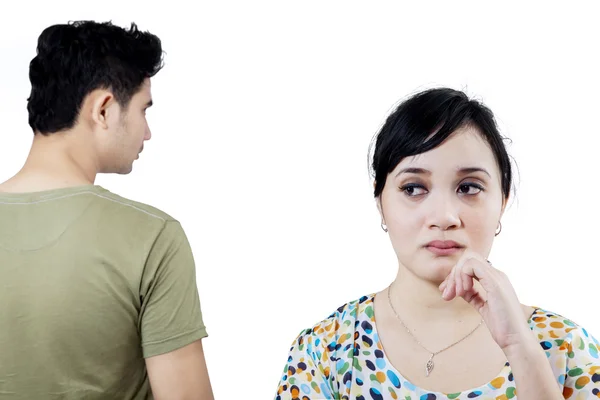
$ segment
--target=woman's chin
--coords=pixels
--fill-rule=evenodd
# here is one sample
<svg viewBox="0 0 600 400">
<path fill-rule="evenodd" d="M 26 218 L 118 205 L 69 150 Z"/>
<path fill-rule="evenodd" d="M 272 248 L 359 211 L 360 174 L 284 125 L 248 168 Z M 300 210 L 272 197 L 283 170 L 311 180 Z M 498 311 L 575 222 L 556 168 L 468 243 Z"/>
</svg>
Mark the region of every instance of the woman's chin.
<svg viewBox="0 0 600 400">
<path fill-rule="evenodd" d="M 401 262 L 411 273 L 422 280 L 428 281 L 432 283 L 441 284 L 451 272 L 458 260 L 453 257 L 440 257 L 432 258 L 428 257 L 426 258 L 422 258 L 418 260 L 414 260 L 410 263 L 405 264 Z"/>
<path fill-rule="evenodd" d="M 427 277 L 427 279 L 437 284 L 441 284 L 451 272 L 454 267 L 456 263 L 450 260 L 446 259 L 447 260 L 437 260 L 426 264 L 429 265 L 424 265 L 422 269 Z"/>
</svg>

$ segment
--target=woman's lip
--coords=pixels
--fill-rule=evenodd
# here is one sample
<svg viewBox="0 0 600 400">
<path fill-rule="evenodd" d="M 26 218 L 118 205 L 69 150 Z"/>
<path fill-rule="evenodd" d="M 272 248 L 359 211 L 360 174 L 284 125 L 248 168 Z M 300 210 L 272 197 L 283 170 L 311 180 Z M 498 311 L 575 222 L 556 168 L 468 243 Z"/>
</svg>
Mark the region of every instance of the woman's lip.
<svg viewBox="0 0 600 400">
<path fill-rule="evenodd" d="M 426 249 L 436 255 L 441 256 L 445 256 L 452 255 L 462 250 L 462 247 L 455 247 L 443 248 L 432 246 L 426 246 Z"/>
<path fill-rule="evenodd" d="M 440 240 L 435 240 L 430 242 L 425 246 L 428 247 L 434 247 L 442 249 L 457 247 L 459 248 L 463 247 L 465 247 L 454 241 L 450 240 L 444 240 L 446 241 Z"/>
</svg>

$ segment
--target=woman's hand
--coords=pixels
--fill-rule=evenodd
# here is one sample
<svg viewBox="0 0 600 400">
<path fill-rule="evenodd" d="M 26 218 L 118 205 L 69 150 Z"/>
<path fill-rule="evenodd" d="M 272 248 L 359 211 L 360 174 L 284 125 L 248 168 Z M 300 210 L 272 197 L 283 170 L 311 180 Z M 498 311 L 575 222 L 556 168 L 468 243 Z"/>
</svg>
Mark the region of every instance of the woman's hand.
<svg viewBox="0 0 600 400">
<path fill-rule="evenodd" d="M 442 298 L 449 301 L 458 296 L 463 298 L 481 314 L 493 338 L 505 353 L 510 349 L 524 344 L 528 344 L 532 341 L 533 337 L 527 324 L 517 295 L 508 278 L 503 272 L 495 268 L 486 260 L 474 252 L 466 251 L 439 288 L 443 292 Z M 475 281 L 480 283 L 476 286 Z"/>
</svg>

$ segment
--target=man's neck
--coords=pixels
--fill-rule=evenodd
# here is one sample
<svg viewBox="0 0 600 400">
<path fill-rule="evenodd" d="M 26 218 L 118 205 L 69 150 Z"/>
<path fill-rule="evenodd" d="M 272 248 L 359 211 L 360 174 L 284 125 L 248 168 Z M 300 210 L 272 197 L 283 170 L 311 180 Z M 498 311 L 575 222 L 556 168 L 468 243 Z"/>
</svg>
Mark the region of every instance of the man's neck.
<svg viewBox="0 0 600 400">
<path fill-rule="evenodd" d="M 41 191 L 92 184 L 95 182 L 97 171 L 92 149 L 89 144 L 79 138 L 83 135 L 77 135 L 72 132 L 63 132 L 45 136 L 39 134 L 35 135 L 28 157 L 20 171 L 7 181 L 0 185 L 0 192 L 24 193 Z"/>
</svg>

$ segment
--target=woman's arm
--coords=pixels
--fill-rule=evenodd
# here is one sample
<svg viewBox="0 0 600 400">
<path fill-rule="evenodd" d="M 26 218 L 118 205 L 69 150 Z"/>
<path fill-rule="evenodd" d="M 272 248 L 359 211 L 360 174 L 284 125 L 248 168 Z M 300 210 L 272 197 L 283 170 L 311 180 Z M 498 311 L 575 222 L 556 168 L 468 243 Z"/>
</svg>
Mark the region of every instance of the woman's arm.
<svg viewBox="0 0 600 400">
<path fill-rule="evenodd" d="M 545 353 L 531 333 L 529 338 L 525 337 L 522 343 L 512 345 L 508 348 L 503 349 L 511 367 L 519 400 L 564 400 L 559 384 L 554 375 L 547 357 Z"/>
<path fill-rule="evenodd" d="M 564 398 L 544 351 L 537 342 L 523 316 L 521 305 L 511 283 L 506 275 L 476 253 L 467 252 L 460 260 L 440 287 L 443 292 L 442 297 L 448 301 L 458 296 L 462 297 L 481 314 L 493 338 L 505 354 L 512 368 L 517 394 L 519 400 L 563 400 Z M 475 279 L 481 284 L 482 292 L 474 284 Z"/>
</svg>

